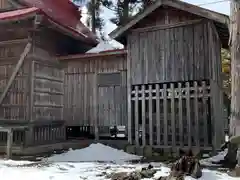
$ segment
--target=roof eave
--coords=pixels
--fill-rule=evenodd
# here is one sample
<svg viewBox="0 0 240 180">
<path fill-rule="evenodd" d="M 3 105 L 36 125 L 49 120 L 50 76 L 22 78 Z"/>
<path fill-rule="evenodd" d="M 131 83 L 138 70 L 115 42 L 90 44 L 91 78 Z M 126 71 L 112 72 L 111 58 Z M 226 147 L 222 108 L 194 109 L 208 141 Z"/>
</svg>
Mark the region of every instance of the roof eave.
<svg viewBox="0 0 240 180">
<path fill-rule="evenodd" d="M 122 41 L 122 37 L 126 31 L 132 27 L 145 17 L 158 8 L 163 5 L 169 6 L 178 9 L 189 12 L 190 13 L 206 18 L 222 24 L 226 24 L 228 28 L 228 26 L 230 21 L 228 16 L 223 14 L 219 13 L 209 10 L 184 2 L 177 0 L 158 0 L 153 4 L 149 6 L 146 10 L 141 13 L 139 13 L 136 17 L 126 24 L 122 26 L 120 26 L 114 30 L 109 34 L 110 37 L 118 41 Z"/>
<path fill-rule="evenodd" d="M 56 22 L 50 18 L 48 17 L 50 22 L 55 28 L 56 29 L 60 31 L 65 33 L 67 35 L 77 40 L 79 40 L 91 46 L 92 47 L 94 47 L 100 42 L 96 40 L 98 39 L 90 38 L 89 38 L 82 34 L 78 32 L 76 32 L 76 31 Z"/>
</svg>

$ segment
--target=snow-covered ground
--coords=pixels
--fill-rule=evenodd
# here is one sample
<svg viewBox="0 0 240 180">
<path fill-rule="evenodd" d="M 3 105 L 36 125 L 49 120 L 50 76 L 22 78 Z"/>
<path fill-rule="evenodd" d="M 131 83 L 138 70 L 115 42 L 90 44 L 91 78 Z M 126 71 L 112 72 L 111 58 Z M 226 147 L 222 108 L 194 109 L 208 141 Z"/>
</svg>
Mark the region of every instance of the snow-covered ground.
<svg viewBox="0 0 240 180">
<path fill-rule="evenodd" d="M 17 161 L 10 161 L 0 160 L 0 176 L 1 180 L 33 180 L 69 180 L 107 180 L 106 175 L 110 174 L 114 172 L 129 172 L 139 170 L 143 167 L 147 167 L 147 164 L 135 164 L 123 163 L 124 160 L 128 160 L 127 161 L 141 158 L 134 155 L 130 155 L 118 150 L 99 144 L 93 144 L 87 148 L 80 150 L 71 150 L 68 152 L 61 155 L 53 155 L 52 157 L 45 159 L 41 162 Z M 204 169 L 203 172 L 203 176 L 198 180 L 239 180 L 239 178 L 231 178 L 226 174 L 215 171 Z M 169 173 L 169 168 L 160 163 L 151 163 L 157 170 L 157 172 L 152 180 L 157 178 L 161 176 L 167 176 Z M 121 164 L 103 163 L 92 162 L 95 161 L 107 161 L 112 160 L 112 157 L 117 163 L 120 159 Z M 186 176 L 185 180 L 194 180 L 191 178 Z M 91 162 L 78 162 L 80 161 L 93 161 Z"/>
<path fill-rule="evenodd" d="M 200 162 L 202 165 L 209 166 L 219 166 L 219 164 L 217 164 L 218 162 L 224 160 L 224 158 L 228 151 L 226 148 L 224 151 L 220 152 L 215 156 L 200 160 Z M 240 151 L 237 152 L 237 158 L 240 154 Z"/>
</svg>

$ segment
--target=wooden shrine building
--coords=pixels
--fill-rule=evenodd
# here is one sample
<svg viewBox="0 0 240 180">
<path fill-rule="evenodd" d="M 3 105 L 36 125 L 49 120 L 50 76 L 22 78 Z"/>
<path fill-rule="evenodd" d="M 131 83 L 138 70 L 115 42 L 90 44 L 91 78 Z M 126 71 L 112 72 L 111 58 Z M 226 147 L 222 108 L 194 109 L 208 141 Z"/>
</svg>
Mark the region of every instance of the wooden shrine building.
<svg viewBox="0 0 240 180">
<path fill-rule="evenodd" d="M 128 22 L 110 33 L 111 37 L 124 44 L 127 48 L 128 53 L 127 58 L 127 82 L 128 116 L 128 139 L 129 143 L 139 146 L 147 146 L 170 149 L 195 147 L 198 149 L 218 149 L 224 140 L 224 125 L 226 120 L 223 109 L 223 100 L 221 70 L 221 47 L 228 48 L 228 27 L 229 19 L 227 16 L 208 10 L 177 0 L 157 0 L 151 5 Z"/>
<path fill-rule="evenodd" d="M 224 139 L 224 126 L 226 120 L 223 109 L 223 103 L 221 69 L 221 47 L 227 48 L 229 35 L 228 30 L 229 20 L 227 16 L 177 0 L 158 0 L 125 24 L 119 27 L 110 34 L 111 37 L 124 44 L 127 50 L 117 50 L 92 54 L 83 54 L 87 51 L 98 44 L 96 36 L 81 23 L 78 8 L 68 0 L 0 0 L 0 124 L 0 129 L 15 127 L 13 134 L 13 143 L 15 147 L 31 147 L 43 144 L 51 144 L 66 141 L 66 127 L 88 127 L 96 139 L 111 126 L 118 125 L 128 126 L 128 143 L 138 146 L 148 146 L 167 149 L 192 148 L 211 150 L 219 148 Z M 4 132 L 0 132 L 0 149 L 5 146 L 7 136 Z"/>
<path fill-rule="evenodd" d="M 64 69 L 56 57 L 59 56 L 85 52 L 98 44 L 96 36 L 80 22 L 80 13 L 77 7 L 68 0 L 0 0 L 0 7 L 1 11 L 0 16 L 0 123 L 1 129 L 15 127 L 24 127 L 13 132 L 13 142 L 14 146 L 23 147 L 60 142 L 65 141 L 65 121 L 63 117 L 64 103 Z M 7 138 L 6 133 L 0 131 L 0 146 L 4 146 Z"/>
</svg>

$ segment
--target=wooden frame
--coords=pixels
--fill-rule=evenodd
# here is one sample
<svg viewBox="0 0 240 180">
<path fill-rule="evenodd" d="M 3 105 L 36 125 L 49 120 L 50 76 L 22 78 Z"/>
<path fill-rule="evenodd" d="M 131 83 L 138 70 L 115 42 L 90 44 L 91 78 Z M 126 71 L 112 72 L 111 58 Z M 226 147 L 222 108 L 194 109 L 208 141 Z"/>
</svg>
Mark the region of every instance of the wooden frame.
<svg viewBox="0 0 240 180">
<path fill-rule="evenodd" d="M 206 99 L 210 99 L 211 93 L 209 93 L 215 90 L 210 89 L 209 79 L 205 81 L 183 82 L 174 83 L 176 82 L 155 84 L 132 85 L 131 100 L 134 104 L 133 109 L 134 123 L 135 139 L 132 139 L 133 136 L 129 136 L 131 142 L 133 142 L 137 146 L 143 146 L 149 145 L 152 147 L 165 147 L 170 146 L 174 149 L 181 148 L 189 148 L 193 147 L 205 149 L 211 147 L 211 142 L 209 142 L 208 135 L 212 133 L 207 126 L 210 126 L 205 122 L 208 120 L 206 110 L 207 105 Z M 142 142 L 140 145 L 138 133 L 140 125 L 142 128 Z"/>
</svg>

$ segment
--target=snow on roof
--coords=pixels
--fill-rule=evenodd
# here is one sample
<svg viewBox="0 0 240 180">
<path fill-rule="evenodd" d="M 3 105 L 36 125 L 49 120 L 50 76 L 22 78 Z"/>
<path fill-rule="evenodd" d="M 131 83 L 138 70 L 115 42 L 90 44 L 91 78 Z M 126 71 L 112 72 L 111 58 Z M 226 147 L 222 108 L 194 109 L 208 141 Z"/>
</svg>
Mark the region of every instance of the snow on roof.
<svg viewBox="0 0 240 180">
<path fill-rule="evenodd" d="M 82 149 L 76 150 L 71 150 L 67 152 L 62 154 L 54 155 L 48 158 L 47 161 L 54 162 L 95 162 L 99 161 L 104 162 L 113 162 L 120 163 L 128 161 L 136 160 L 140 160 L 142 157 L 139 156 L 126 153 L 124 151 L 118 150 L 102 144 L 96 143 L 98 144 L 92 144 L 88 147 Z"/>
<path fill-rule="evenodd" d="M 105 51 L 113 50 L 118 49 L 122 49 L 122 47 L 121 47 L 117 44 L 115 44 L 109 41 L 101 41 L 97 46 L 93 48 L 86 52 L 87 53 L 97 53 Z"/>
</svg>

